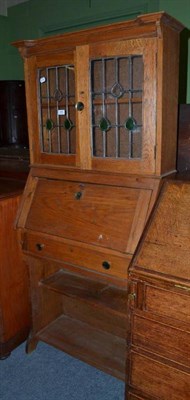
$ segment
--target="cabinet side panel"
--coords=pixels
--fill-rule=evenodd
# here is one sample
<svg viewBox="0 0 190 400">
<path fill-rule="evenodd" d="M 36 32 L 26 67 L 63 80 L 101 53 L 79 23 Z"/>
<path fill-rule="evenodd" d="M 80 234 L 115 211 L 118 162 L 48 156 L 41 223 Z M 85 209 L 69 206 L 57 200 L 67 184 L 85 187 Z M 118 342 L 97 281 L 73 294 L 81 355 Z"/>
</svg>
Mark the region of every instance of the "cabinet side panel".
<svg viewBox="0 0 190 400">
<path fill-rule="evenodd" d="M 157 151 L 156 170 L 158 174 L 164 174 L 168 172 L 176 170 L 176 157 L 177 135 L 177 121 L 178 99 L 178 81 L 179 79 L 178 74 L 179 52 L 179 37 L 178 33 L 165 26 L 163 28 L 163 38 L 158 39 L 158 87 L 157 108 L 158 112 L 157 123 Z"/>
</svg>

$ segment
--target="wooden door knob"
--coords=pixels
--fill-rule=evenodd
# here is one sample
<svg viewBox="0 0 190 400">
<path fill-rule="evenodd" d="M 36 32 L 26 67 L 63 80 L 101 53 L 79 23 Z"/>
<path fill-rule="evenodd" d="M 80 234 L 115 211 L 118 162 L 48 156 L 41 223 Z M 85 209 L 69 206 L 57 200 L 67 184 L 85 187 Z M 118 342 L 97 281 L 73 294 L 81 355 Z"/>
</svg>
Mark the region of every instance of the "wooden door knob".
<svg viewBox="0 0 190 400">
<path fill-rule="evenodd" d="M 44 244 L 40 243 L 38 243 L 36 244 L 36 248 L 39 252 L 40 251 L 44 248 Z"/>
</svg>

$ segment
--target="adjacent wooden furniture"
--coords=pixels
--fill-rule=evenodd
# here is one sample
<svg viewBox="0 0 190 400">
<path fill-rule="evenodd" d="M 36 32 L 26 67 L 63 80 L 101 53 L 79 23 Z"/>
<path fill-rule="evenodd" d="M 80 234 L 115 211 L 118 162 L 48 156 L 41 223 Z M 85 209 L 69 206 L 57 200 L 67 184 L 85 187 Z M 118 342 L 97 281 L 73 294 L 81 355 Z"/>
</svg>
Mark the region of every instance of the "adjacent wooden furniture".
<svg viewBox="0 0 190 400">
<path fill-rule="evenodd" d="M 190 263 L 189 259 L 190 215 L 189 209 L 190 195 L 190 182 L 172 181 L 165 184 L 155 209 L 142 240 L 130 270 L 129 316 L 128 337 L 129 348 L 128 353 L 128 368 L 130 372 L 126 394 L 126 399 L 164 400 L 168 399 L 181 400 L 188 400 L 190 391 Z"/>
<path fill-rule="evenodd" d="M 14 158 L 10 156 L 1 156 L 0 154 L 0 178 L 5 178 L 24 181 L 25 184 L 29 171 L 29 158 L 27 159 L 19 158 Z M 0 152 L 1 154 L 1 150 L 0 148 Z"/>
<path fill-rule="evenodd" d="M 0 178 L 0 255 L 1 253 L 0 260 L 0 359 L 5 357 L 17 346 L 27 338 L 30 326 L 30 312 L 28 286 L 28 277 L 26 268 L 22 259 L 20 247 L 17 238 L 17 233 L 14 227 L 14 223 L 18 206 L 24 186 L 25 182 L 11 179 Z"/>
<path fill-rule="evenodd" d="M 11 146 L 16 147 L 14 146 L 28 147 L 28 140 L 27 117 L 26 109 L 25 90 L 25 84 L 23 80 L 0 80 L 0 139 L 0 146 L 3 147 Z"/>
<path fill-rule="evenodd" d="M 28 145 L 28 139 L 25 96 L 25 88 L 24 81 L 0 81 L 0 186 L 0 225 L 1 229 L 0 238 L 0 339 L 0 360 L 8 356 L 12 350 L 22 342 L 27 339 L 30 328 L 30 324 L 31 316 L 29 300 L 29 280 L 25 265 L 23 261 L 20 246 L 14 225 L 17 211 L 21 197 L 29 171 L 29 157 L 28 150 L 24 147 Z"/>
<path fill-rule="evenodd" d="M 181 174 L 189 173 L 190 169 L 190 156 L 189 158 L 190 152 L 190 104 L 180 104 L 179 107 L 178 128 L 178 148 L 177 167 L 177 171 Z"/>
<path fill-rule="evenodd" d="M 32 311 L 32 328 L 28 344 L 28 351 L 33 350 L 40 339 L 122 379 L 125 379 L 126 333 L 128 282 L 128 267 L 158 194 L 164 177 L 173 174 L 176 168 L 178 68 L 179 33 L 183 26 L 163 12 L 139 17 L 135 20 L 42 39 L 15 43 L 24 59 L 29 132 L 31 167 L 17 221 L 24 256 L 30 275 Z"/>
</svg>

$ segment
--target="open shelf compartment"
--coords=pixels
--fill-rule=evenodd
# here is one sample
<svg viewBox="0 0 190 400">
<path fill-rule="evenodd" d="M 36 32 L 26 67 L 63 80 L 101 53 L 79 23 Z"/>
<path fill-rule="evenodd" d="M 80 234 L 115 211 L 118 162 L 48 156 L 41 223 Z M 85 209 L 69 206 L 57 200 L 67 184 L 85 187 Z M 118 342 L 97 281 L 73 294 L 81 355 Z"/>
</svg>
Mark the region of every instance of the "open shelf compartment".
<svg viewBox="0 0 190 400">
<path fill-rule="evenodd" d="M 60 269 L 59 271 L 43 280 L 41 280 L 40 284 L 49 289 L 59 293 L 66 296 L 72 297 L 79 298 L 84 301 L 87 301 L 91 303 L 98 304 L 111 309 L 119 313 L 126 315 L 127 301 L 127 288 L 122 288 L 100 281 L 95 280 Z"/>
<path fill-rule="evenodd" d="M 113 375 L 119 379 L 124 380 L 125 374 L 125 366 L 126 344 L 125 339 L 122 339 L 103 331 L 94 328 L 85 323 L 64 315 L 62 315 L 42 330 L 37 335 L 38 339 L 49 344 L 54 346 L 59 349 L 97 368 L 98 368 L 107 373 Z"/>
</svg>

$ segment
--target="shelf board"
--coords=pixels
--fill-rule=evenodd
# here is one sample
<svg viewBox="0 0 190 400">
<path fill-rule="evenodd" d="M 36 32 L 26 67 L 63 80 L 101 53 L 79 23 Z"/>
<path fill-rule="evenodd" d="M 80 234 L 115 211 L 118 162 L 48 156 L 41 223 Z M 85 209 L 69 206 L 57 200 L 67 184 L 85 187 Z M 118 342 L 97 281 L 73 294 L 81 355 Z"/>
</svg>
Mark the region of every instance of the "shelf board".
<svg viewBox="0 0 190 400">
<path fill-rule="evenodd" d="M 93 280 L 76 274 L 61 270 L 60 270 L 44 280 L 41 281 L 41 285 L 49 289 L 57 292 L 63 295 L 81 299 L 89 302 L 94 304 L 98 304 L 113 310 L 119 313 L 126 315 L 127 301 L 127 289 L 121 288 L 115 286 L 109 285 L 104 282 L 98 281 Z"/>
<path fill-rule="evenodd" d="M 125 380 L 125 369 L 126 347 L 126 340 L 117 337 L 113 335 L 94 328 L 85 323 L 69 317 L 62 315 L 37 334 L 38 339 L 59 349 L 101 370 L 122 380 Z"/>
</svg>

